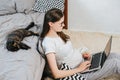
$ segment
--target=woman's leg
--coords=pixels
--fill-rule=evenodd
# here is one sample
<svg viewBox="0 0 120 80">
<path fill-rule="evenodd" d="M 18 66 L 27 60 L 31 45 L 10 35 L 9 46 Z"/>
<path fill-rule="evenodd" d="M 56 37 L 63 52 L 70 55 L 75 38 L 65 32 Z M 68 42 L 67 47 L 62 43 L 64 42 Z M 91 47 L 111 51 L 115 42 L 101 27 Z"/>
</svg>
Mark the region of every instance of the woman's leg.
<svg viewBox="0 0 120 80">
<path fill-rule="evenodd" d="M 116 73 L 120 74 L 120 55 L 114 53 L 110 53 L 110 55 L 106 61 L 101 69 L 95 72 L 93 72 L 82 74 L 83 78 L 84 77 L 88 80 L 95 80 L 100 79 L 104 77 L 106 77 L 115 73 Z"/>
<path fill-rule="evenodd" d="M 110 53 L 110 54 L 108 58 L 109 59 L 113 59 L 114 58 L 120 60 L 120 53 Z"/>
</svg>

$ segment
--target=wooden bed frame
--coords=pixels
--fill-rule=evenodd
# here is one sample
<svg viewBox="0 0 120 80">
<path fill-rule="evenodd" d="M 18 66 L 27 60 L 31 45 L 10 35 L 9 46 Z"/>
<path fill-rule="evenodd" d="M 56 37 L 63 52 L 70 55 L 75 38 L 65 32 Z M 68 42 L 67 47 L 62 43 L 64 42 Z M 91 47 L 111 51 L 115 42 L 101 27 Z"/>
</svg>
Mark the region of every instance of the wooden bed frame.
<svg viewBox="0 0 120 80">
<path fill-rule="evenodd" d="M 64 6 L 65 6 L 64 10 L 65 22 L 64 20 L 65 26 L 65 27 L 63 28 L 68 29 L 68 0 L 65 0 Z"/>
</svg>

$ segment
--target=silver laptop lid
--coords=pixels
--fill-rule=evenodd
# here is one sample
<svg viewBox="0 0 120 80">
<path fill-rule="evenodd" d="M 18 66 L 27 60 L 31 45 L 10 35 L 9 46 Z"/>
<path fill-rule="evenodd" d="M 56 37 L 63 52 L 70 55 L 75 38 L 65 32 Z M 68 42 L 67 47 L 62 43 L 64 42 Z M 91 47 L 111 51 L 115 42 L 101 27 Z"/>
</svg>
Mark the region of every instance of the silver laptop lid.
<svg viewBox="0 0 120 80">
<path fill-rule="evenodd" d="M 110 36 L 110 38 L 107 43 L 104 51 L 105 51 L 106 56 L 108 56 L 111 50 L 112 38 L 112 36 Z"/>
</svg>

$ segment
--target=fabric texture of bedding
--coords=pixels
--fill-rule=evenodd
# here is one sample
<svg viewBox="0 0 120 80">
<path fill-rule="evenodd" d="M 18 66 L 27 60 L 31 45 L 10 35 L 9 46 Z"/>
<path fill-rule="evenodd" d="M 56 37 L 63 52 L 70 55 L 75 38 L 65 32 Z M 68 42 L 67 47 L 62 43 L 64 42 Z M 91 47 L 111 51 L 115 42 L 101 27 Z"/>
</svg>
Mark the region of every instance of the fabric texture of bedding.
<svg viewBox="0 0 120 80">
<path fill-rule="evenodd" d="M 4 16 L 0 16 L 0 34 L 0 65 L 0 80 L 39 80 L 41 79 L 43 70 L 45 63 L 44 59 L 40 56 L 36 49 L 36 45 L 38 38 L 39 37 L 33 36 L 25 38 L 23 42 L 32 47 L 31 49 L 27 50 L 20 50 L 17 52 L 11 52 L 7 51 L 6 47 L 5 46 L 6 40 L 6 36 L 12 31 L 16 29 L 23 28 L 25 27 L 36 18 L 38 18 L 43 19 L 41 18 L 45 15 L 44 14 L 40 14 L 36 13 L 26 15 L 21 13 L 18 13 L 16 14 Z M 31 30 L 35 32 L 40 32 L 41 28 L 36 26 L 31 29 Z M 37 19 L 35 20 L 36 24 L 40 25 L 38 26 L 42 25 L 42 19 L 41 22 L 37 23 Z"/>
<path fill-rule="evenodd" d="M 32 11 L 32 8 L 35 0 L 2 0 L 2 2 L 0 4 L 0 39 L 0 80 L 41 80 L 42 75 L 45 63 L 45 61 L 42 57 L 37 51 L 36 49 L 36 45 L 38 40 L 38 37 L 34 36 L 26 37 L 23 41 L 23 42 L 31 47 L 32 48 L 28 50 L 24 50 L 20 49 L 19 51 L 15 52 L 11 52 L 7 50 L 5 46 L 6 40 L 7 35 L 14 30 L 21 28 L 23 28 L 28 27 L 26 26 L 30 24 L 30 22 L 33 22 L 37 25 L 32 28 L 29 30 L 36 32 L 41 32 L 44 18 L 44 13 L 41 13 Z"/>
<path fill-rule="evenodd" d="M 16 13 L 15 7 L 14 0 L 0 0 L 0 15 L 11 14 Z"/>
<path fill-rule="evenodd" d="M 35 0 L 14 0 L 16 7 L 16 11 L 19 12 L 23 12 L 21 13 L 25 12 L 23 13 L 29 13 L 31 10 L 35 2 Z"/>
</svg>

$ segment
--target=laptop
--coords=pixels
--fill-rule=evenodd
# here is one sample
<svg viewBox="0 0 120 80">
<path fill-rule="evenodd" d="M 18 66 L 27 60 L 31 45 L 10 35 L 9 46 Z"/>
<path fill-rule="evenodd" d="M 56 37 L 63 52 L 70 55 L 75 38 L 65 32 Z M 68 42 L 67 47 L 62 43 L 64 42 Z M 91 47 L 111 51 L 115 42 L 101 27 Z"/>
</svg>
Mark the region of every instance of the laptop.
<svg viewBox="0 0 120 80">
<path fill-rule="evenodd" d="M 111 36 L 107 43 L 105 48 L 104 51 L 99 52 L 92 55 L 91 62 L 91 66 L 89 67 L 90 68 L 81 73 L 85 73 L 98 70 L 102 68 L 103 65 L 110 53 L 111 49 L 112 40 L 112 36 Z"/>
</svg>

